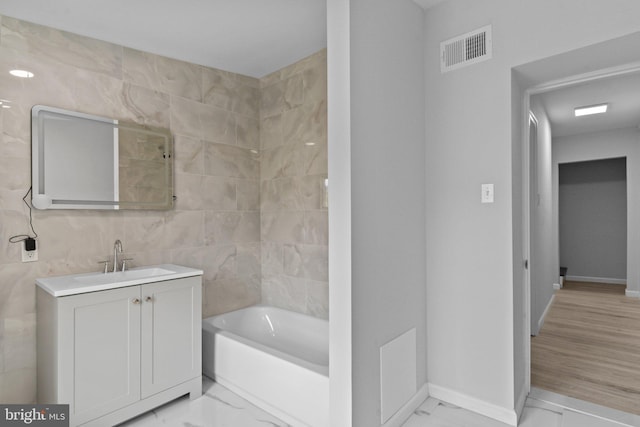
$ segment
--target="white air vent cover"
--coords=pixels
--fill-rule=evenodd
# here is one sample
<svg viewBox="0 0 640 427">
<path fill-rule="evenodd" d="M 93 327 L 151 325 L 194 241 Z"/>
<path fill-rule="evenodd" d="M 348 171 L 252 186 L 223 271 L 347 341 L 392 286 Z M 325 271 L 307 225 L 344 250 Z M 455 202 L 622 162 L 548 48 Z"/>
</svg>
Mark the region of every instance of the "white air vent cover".
<svg viewBox="0 0 640 427">
<path fill-rule="evenodd" d="M 441 73 L 446 72 L 486 60 L 492 58 L 492 46 L 491 25 L 489 25 L 468 33 L 445 41 L 440 44 L 441 58 Z"/>
</svg>

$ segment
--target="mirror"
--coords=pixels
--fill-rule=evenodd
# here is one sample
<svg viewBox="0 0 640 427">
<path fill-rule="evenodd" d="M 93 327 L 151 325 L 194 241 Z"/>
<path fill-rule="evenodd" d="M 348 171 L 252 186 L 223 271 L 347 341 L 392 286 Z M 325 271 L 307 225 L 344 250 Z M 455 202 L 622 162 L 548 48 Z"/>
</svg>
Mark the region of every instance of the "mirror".
<svg viewBox="0 0 640 427">
<path fill-rule="evenodd" d="M 145 126 L 46 106 L 37 105 L 32 108 L 32 205 L 38 209 L 171 209 L 173 205 L 172 139 L 169 130 Z"/>
</svg>

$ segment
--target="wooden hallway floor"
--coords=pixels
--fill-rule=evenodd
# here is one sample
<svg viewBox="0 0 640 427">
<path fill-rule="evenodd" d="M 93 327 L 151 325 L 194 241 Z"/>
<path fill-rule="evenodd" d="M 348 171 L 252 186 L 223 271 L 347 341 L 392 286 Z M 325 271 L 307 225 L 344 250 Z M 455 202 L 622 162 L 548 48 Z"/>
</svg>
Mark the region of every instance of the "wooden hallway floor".
<svg viewBox="0 0 640 427">
<path fill-rule="evenodd" d="M 531 380 L 532 386 L 631 413 L 640 414 L 640 299 L 624 296 L 624 285 L 603 285 L 575 282 L 565 282 L 565 287 L 557 292 L 539 335 L 531 338 Z"/>
</svg>

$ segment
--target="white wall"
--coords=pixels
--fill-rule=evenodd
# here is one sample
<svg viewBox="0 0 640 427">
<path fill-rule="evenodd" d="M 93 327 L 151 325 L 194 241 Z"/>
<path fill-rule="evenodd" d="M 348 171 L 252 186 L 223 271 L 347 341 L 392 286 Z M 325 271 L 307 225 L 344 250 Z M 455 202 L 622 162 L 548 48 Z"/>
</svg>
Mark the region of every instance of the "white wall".
<svg viewBox="0 0 640 427">
<path fill-rule="evenodd" d="M 626 158 L 617 158 L 592 161 L 559 164 L 559 228 L 560 264 L 569 268 L 568 279 L 579 280 L 595 280 L 614 283 L 626 282 L 627 215 Z"/>
<path fill-rule="evenodd" d="M 558 164 L 622 157 L 627 157 L 627 249 L 626 275 L 627 279 L 627 294 L 640 296 L 640 267 L 637 262 L 640 256 L 640 144 L 640 133 L 637 128 L 610 131 L 565 137 L 553 138 L 553 166 L 554 170 L 553 191 L 556 207 L 553 214 L 554 218 L 554 240 L 559 243 L 559 217 L 558 213 L 559 191 Z M 569 275 L 573 274 L 570 270 Z"/>
<path fill-rule="evenodd" d="M 508 0 L 450 0 L 428 11 L 425 19 L 427 166 L 427 286 L 428 374 L 431 394 L 445 396 L 459 404 L 515 425 L 515 408 L 525 386 L 522 364 L 525 337 L 513 328 L 521 326 L 524 308 L 521 304 L 522 282 L 518 273 L 523 261 L 517 248 L 522 243 L 518 190 L 519 180 L 514 179 L 521 167 L 519 148 L 521 131 L 512 122 L 512 102 L 517 103 L 520 97 L 512 95 L 512 90 L 523 90 L 532 79 L 524 73 L 521 83 L 512 82 L 512 67 L 640 30 L 640 22 L 635 18 L 640 12 L 640 3 L 632 0 L 606 2 L 575 0 L 512 1 Z M 487 24 L 493 24 L 493 60 L 441 75 L 439 64 L 439 42 Z M 482 183 L 495 183 L 495 204 L 480 204 L 480 187 Z M 570 62 L 567 70 L 555 70 L 555 78 L 588 70 L 584 63 Z M 533 70 L 550 75 L 545 67 Z"/>
<path fill-rule="evenodd" d="M 531 292 L 531 335 L 537 335 L 542 324 L 542 317 L 554 293 L 553 284 L 559 281 L 559 267 L 557 257 L 553 257 L 552 251 L 555 246 L 553 239 L 553 231 L 552 164 L 552 134 L 549 120 L 544 109 L 536 97 L 532 97 L 530 107 L 538 121 L 538 125 L 535 164 L 536 170 L 534 178 L 536 192 L 533 196 L 531 210 L 531 252 L 530 256 Z"/>
<path fill-rule="evenodd" d="M 412 328 L 416 328 L 416 383 L 419 388 L 426 383 L 425 194 L 424 115 L 423 10 L 410 0 L 328 0 L 329 32 L 329 130 L 330 258 L 331 378 L 332 426 L 380 426 L 380 347 Z M 352 401 L 352 409 L 347 408 L 336 396 Z M 351 259 L 350 266 L 345 265 L 345 259 Z M 349 332 L 340 331 L 345 327 L 351 327 Z M 347 374 L 351 379 L 337 378 Z M 333 31 L 341 33 L 338 39 Z"/>
</svg>

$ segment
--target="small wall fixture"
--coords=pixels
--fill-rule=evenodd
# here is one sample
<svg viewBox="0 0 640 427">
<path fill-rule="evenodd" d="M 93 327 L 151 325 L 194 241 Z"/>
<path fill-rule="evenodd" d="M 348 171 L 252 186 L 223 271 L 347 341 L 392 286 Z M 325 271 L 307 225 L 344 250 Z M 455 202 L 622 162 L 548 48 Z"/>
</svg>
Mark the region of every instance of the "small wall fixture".
<svg viewBox="0 0 640 427">
<path fill-rule="evenodd" d="M 34 77 L 34 74 L 31 72 L 26 70 L 22 70 L 17 69 L 9 71 L 10 74 L 16 77 L 25 78 L 30 78 Z"/>
<path fill-rule="evenodd" d="M 606 113 L 608 108 L 608 104 L 600 104 L 594 105 L 574 108 L 575 113 L 575 117 L 577 117 L 589 115 Z"/>
</svg>

